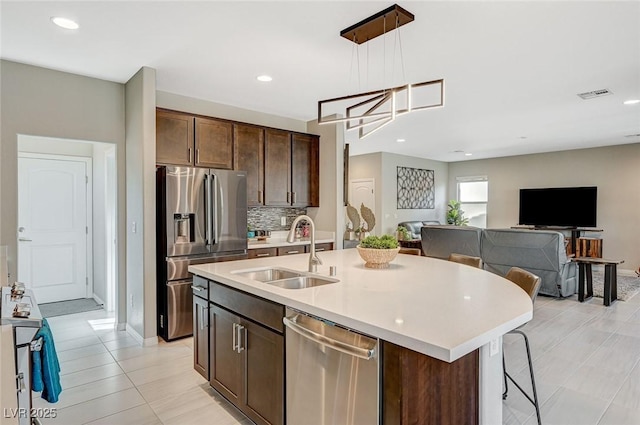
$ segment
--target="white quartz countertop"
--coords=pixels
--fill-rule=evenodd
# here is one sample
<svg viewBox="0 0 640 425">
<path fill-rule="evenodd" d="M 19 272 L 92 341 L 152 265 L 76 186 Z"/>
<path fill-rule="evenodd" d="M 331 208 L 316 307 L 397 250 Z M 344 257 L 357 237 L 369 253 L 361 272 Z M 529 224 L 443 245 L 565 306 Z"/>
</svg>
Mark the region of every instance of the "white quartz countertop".
<svg viewBox="0 0 640 425">
<path fill-rule="evenodd" d="M 236 272 L 272 267 L 278 267 L 307 272 L 309 254 L 303 254 L 188 266 L 192 273 L 325 319 L 447 362 L 451 362 L 494 340 L 531 319 L 533 307 L 530 297 L 520 288 L 506 279 L 486 271 L 447 261 L 399 253 L 388 269 L 366 269 L 356 249 L 319 252 L 323 265 L 318 267 L 318 274 L 328 276 L 330 266 L 336 266 L 339 282 L 305 289 L 285 289 L 246 278 Z"/>
<path fill-rule="evenodd" d="M 272 232 L 272 236 L 263 241 L 258 241 L 250 238 L 248 244 L 248 249 L 270 248 L 300 245 L 310 245 L 310 239 L 309 237 L 293 240 L 295 241 L 289 244 L 286 240 L 288 232 Z M 316 244 L 321 243 L 334 243 L 334 233 L 325 231 L 316 231 Z"/>
</svg>

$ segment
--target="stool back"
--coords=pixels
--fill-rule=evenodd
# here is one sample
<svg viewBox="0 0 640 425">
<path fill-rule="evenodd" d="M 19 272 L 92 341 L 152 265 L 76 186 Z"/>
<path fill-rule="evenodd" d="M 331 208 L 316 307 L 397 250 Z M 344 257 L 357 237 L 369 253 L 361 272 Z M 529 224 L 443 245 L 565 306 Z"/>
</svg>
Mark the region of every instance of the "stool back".
<svg viewBox="0 0 640 425">
<path fill-rule="evenodd" d="M 455 253 L 451 253 L 448 258 L 448 261 L 454 262 L 482 269 L 482 260 L 480 257 L 470 256 L 462 254 Z"/>
<path fill-rule="evenodd" d="M 541 285 L 541 278 L 534 274 L 518 267 L 512 267 L 506 274 L 505 278 L 515 283 L 527 293 L 531 298 L 534 303 Z"/>
</svg>

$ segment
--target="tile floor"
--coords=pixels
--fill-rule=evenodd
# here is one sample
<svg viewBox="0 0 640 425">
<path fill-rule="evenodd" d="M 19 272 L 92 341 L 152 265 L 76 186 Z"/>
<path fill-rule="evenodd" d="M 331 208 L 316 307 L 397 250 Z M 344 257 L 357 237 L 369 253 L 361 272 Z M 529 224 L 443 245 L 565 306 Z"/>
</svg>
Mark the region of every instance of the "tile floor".
<svg viewBox="0 0 640 425">
<path fill-rule="evenodd" d="M 34 395 L 34 407 L 57 407 L 57 419 L 43 420 L 42 424 L 147 425 L 158 424 L 245 425 L 251 424 L 236 409 L 215 393 L 192 367 L 192 338 L 169 343 L 161 342 L 156 346 L 142 347 L 125 332 L 114 332 L 112 320 L 102 310 L 48 319 L 53 331 L 61 366 L 63 392 L 58 403 L 52 406 Z M 536 302 L 533 320 L 524 327 L 530 338 L 544 425 L 640 425 L 640 294 L 625 302 L 616 302 L 607 309 L 597 297 L 586 303 L 578 303 L 576 297 L 560 300 L 540 296 Z M 536 424 L 534 407 L 511 385 L 508 398 L 503 404 L 503 424 Z M 524 347 L 520 337 L 509 335 L 504 338 L 507 367 L 520 383 L 529 388 Z"/>
</svg>

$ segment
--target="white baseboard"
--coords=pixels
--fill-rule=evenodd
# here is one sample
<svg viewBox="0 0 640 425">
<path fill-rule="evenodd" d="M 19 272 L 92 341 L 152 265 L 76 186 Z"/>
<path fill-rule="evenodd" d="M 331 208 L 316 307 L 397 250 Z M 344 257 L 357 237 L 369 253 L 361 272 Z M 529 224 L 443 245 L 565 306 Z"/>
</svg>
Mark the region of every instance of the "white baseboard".
<svg viewBox="0 0 640 425">
<path fill-rule="evenodd" d="M 140 343 L 140 345 L 145 346 L 150 346 L 157 345 L 158 343 L 158 337 L 156 336 L 149 338 L 143 338 L 140 334 L 135 331 L 132 326 L 126 324 L 126 330 L 128 334 Z"/>
<path fill-rule="evenodd" d="M 92 297 L 96 302 L 98 304 L 102 305 L 105 310 L 106 310 L 106 307 L 105 302 L 94 293 Z"/>
</svg>

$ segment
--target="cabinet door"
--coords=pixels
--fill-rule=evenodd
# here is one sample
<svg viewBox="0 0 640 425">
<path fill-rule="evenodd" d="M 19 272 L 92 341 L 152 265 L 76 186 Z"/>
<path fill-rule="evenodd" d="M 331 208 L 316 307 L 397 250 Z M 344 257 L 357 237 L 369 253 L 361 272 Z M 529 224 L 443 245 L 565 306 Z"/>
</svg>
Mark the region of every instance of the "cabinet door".
<svg viewBox="0 0 640 425">
<path fill-rule="evenodd" d="M 291 180 L 292 184 L 292 205 L 297 206 L 319 206 L 319 140 L 317 136 L 301 134 L 292 134 L 292 176 Z"/>
<path fill-rule="evenodd" d="M 288 247 L 279 247 L 277 248 L 278 254 L 278 256 L 291 255 L 293 255 L 307 252 L 306 250 L 306 246 L 304 245 L 294 245 L 296 246 Z"/>
<path fill-rule="evenodd" d="M 242 320 L 245 352 L 246 359 L 245 382 L 246 388 L 242 408 L 249 418 L 259 425 L 280 425 L 284 423 L 284 336 L 251 322 Z"/>
<path fill-rule="evenodd" d="M 272 206 L 287 206 L 291 205 L 291 154 L 290 133 L 284 131 L 269 129 L 265 129 L 265 205 Z"/>
<path fill-rule="evenodd" d="M 193 333 L 194 369 L 209 381 L 209 323 L 208 300 L 193 296 L 193 320 L 194 328 Z"/>
<path fill-rule="evenodd" d="M 209 320 L 210 326 L 210 385 L 222 394 L 233 403 L 239 406 L 242 394 L 243 372 L 243 367 L 242 362 L 243 356 L 234 349 L 234 342 L 237 343 L 237 336 L 236 327 L 240 322 L 240 318 L 233 314 L 210 303 L 210 316 Z"/>
<path fill-rule="evenodd" d="M 156 162 L 160 164 L 192 165 L 193 153 L 194 117 L 189 115 L 165 111 L 156 111 Z"/>
<path fill-rule="evenodd" d="M 223 169 L 232 169 L 233 161 L 233 125 L 228 122 L 217 120 L 197 117 L 195 120 L 195 166 Z"/>
<path fill-rule="evenodd" d="M 247 172 L 247 202 L 248 206 L 258 206 L 264 204 L 264 129 L 259 127 L 238 124 L 234 124 L 234 170 L 243 170 Z"/>
</svg>

